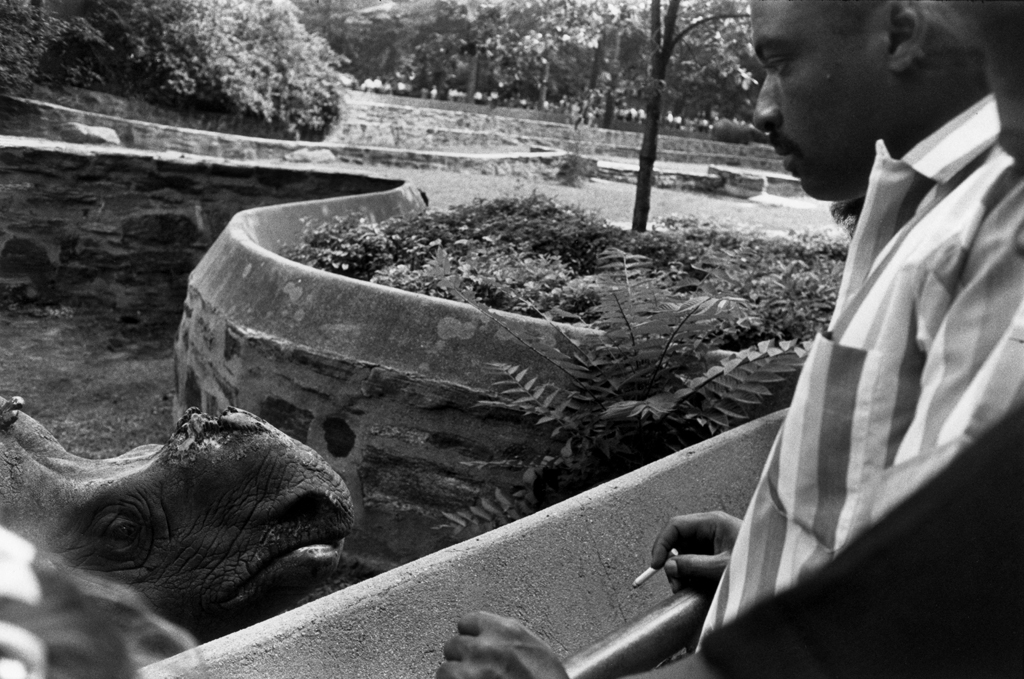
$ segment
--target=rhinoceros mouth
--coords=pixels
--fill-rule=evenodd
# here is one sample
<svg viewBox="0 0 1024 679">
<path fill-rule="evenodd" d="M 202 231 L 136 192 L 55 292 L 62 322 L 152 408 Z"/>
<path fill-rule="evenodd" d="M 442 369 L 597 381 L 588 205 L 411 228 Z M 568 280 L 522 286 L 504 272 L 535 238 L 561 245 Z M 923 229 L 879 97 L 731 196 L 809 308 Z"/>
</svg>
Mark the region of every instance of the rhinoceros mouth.
<svg viewBox="0 0 1024 679">
<path fill-rule="evenodd" d="M 272 609 L 276 606 L 285 606 L 299 599 L 334 573 L 341 559 L 343 538 L 334 542 L 313 543 L 295 547 L 264 560 L 257 569 L 222 606 L 227 609 L 242 607 L 253 601 L 259 601 L 260 605 Z"/>
<path fill-rule="evenodd" d="M 248 564 L 249 576 L 222 605 L 228 609 L 243 606 L 251 600 L 259 600 L 261 606 L 287 605 L 297 600 L 331 576 L 337 568 L 341 558 L 344 538 L 349 533 L 348 514 L 339 500 L 318 491 L 299 495 L 273 515 L 265 529 L 263 549 L 257 554 L 253 554 Z"/>
</svg>

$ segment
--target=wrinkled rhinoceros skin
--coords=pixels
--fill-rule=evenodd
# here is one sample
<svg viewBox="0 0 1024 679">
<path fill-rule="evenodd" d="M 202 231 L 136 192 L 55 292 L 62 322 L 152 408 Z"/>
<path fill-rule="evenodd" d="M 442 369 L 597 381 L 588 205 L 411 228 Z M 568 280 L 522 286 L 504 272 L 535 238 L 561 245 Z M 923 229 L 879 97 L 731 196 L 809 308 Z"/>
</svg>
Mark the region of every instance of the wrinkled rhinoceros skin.
<svg viewBox="0 0 1024 679">
<path fill-rule="evenodd" d="M 73 567 L 104 574 L 134 587 L 162 615 L 190 631 L 204 642 L 261 621 L 291 606 L 332 574 L 339 562 L 343 540 L 352 527 L 352 504 L 344 482 L 316 453 L 250 413 L 230 407 L 215 419 L 190 408 L 165 444 L 141 446 L 118 457 L 93 460 L 69 454 L 44 427 L 21 411 L 20 399 L 0 400 L 0 521 Z"/>
</svg>

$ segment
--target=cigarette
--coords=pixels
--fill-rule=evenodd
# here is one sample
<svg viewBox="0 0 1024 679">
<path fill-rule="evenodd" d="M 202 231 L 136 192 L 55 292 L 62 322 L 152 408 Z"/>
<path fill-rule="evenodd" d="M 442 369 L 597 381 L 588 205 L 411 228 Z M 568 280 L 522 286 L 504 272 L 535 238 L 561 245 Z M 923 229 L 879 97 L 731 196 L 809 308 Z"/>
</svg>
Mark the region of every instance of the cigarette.
<svg viewBox="0 0 1024 679">
<path fill-rule="evenodd" d="M 632 587 L 635 588 L 639 587 L 661 569 L 648 568 L 634 580 Z M 678 556 L 678 551 L 674 548 L 669 551 L 669 557 Z"/>
</svg>

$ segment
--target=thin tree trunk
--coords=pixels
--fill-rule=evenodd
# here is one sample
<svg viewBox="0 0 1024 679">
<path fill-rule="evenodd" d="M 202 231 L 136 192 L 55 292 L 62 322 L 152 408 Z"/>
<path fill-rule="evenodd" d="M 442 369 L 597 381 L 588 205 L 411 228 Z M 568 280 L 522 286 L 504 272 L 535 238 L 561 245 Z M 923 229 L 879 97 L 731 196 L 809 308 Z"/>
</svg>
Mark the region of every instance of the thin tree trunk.
<svg viewBox="0 0 1024 679">
<path fill-rule="evenodd" d="M 643 137 L 639 160 L 639 167 L 632 225 L 632 231 L 643 232 L 647 231 L 647 223 L 650 210 L 650 198 L 653 180 L 653 172 L 657 154 L 657 145 L 661 113 L 662 88 L 659 83 L 654 88 L 645 105 L 646 118 L 643 125 Z M 667 71 L 668 59 L 659 53 L 655 58 L 653 78 L 656 82 L 663 82 Z"/>
<path fill-rule="evenodd" d="M 675 26 L 680 0 L 670 0 L 662 25 L 660 10 L 660 0 L 652 0 L 651 11 L 652 20 L 651 35 L 656 47 L 651 56 L 651 92 L 645 106 L 645 115 L 643 139 L 639 159 L 639 168 L 632 226 L 632 231 L 643 232 L 647 230 L 654 165 L 657 153 L 657 139 L 660 122 L 662 93 L 669 63 L 675 47 Z"/>
<path fill-rule="evenodd" d="M 620 65 L 620 37 L 619 30 L 616 26 L 609 32 L 609 45 L 607 49 L 607 65 L 610 78 L 606 95 L 604 113 L 601 124 L 603 128 L 610 129 L 615 118 L 615 90 L 618 84 Z"/>
<path fill-rule="evenodd" d="M 632 230 L 640 232 L 646 231 L 650 207 L 650 198 L 662 105 L 662 93 L 669 64 L 677 43 L 700 26 L 730 18 L 741 18 L 744 14 L 725 14 L 709 15 L 694 21 L 679 32 L 676 26 L 680 0 L 669 0 L 663 22 L 661 14 L 661 0 L 651 0 L 651 22 L 650 35 L 655 47 L 652 53 L 650 74 L 652 87 L 650 96 L 645 106 L 644 133 L 639 160 L 639 167 Z"/>
<path fill-rule="evenodd" d="M 479 70 L 480 54 L 480 50 L 475 48 L 471 58 L 466 91 L 466 101 L 472 102 L 477 89 L 477 83 Z"/>
<path fill-rule="evenodd" d="M 547 94 L 550 77 L 550 60 L 547 56 L 547 52 L 545 52 L 544 59 L 545 57 L 544 66 L 538 99 L 538 106 L 539 110 L 544 110 L 547 99 Z"/>
<path fill-rule="evenodd" d="M 604 58 L 606 39 L 604 32 L 599 39 L 596 47 L 594 53 L 590 75 L 588 83 L 588 87 L 592 90 L 597 87 L 599 81 L 599 77 L 604 65 Z"/>
</svg>

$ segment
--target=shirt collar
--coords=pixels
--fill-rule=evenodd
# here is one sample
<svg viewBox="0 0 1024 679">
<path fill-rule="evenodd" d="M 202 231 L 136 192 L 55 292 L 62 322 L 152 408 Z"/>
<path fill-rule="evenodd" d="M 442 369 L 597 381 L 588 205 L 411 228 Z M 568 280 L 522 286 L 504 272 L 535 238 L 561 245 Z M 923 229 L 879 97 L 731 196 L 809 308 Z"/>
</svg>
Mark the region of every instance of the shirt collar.
<svg viewBox="0 0 1024 679">
<path fill-rule="evenodd" d="M 958 172 L 980 156 L 990 150 L 997 140 L 1000 129 L 998 112 L 994 97 L 988 95 L 969 107 L 919 143 L 898 161 L 909 166 L 916 172 L 938 183 L 944 183 L 953 178 Z M 883 140 L 877 140 L 876 151 L 881 156 L 890 157 Z"/>
</svg>

